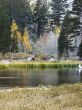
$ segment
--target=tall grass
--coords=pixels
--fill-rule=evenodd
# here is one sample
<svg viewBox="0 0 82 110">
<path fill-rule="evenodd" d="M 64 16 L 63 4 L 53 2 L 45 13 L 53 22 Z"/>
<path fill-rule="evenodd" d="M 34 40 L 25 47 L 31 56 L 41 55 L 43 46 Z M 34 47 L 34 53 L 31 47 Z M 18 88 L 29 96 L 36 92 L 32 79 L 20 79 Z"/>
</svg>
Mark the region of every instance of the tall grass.
<svg viewBox="0 0 82 110">
<path fill-rule="evenodd" d="M 27 69 L 34 69 L 39 68 L 44 69 L 48 68 L 52 69 L 57 68 L 64 68 L 77 67 L 79 63 L 81 64 L 81 62 L 27 62 L 23 63 L 24 62 L 19 63 L 15 62 L 16 63 L 8 64 L 9 65 L 4 64 L 0 64 L 0 69 L 4 69 L 15 68 L 22 69 L 20 68 Z"/>
<path fill-rule="evenodd" d="M 0 65 L 0 69 L 8 69 L 9 67 L 9 65 L 1 64 Z"/>
<path fill-rule="evenodd" d="M 48 68 L 52 68 L 50 69 L 55 68 L 59 68 L 70 67 L 74 67 L 78 66 L 79 62 L 75 63 L 77 62 L 67 62 L 69 63 L 65 62 L 60 63 L 62 62 L 29 62 L 27 63 L 17 63 L 9 65 L 11 68 L 25 68 L 30 69 L 39 68 L 43 69 Z"/>
</svg>

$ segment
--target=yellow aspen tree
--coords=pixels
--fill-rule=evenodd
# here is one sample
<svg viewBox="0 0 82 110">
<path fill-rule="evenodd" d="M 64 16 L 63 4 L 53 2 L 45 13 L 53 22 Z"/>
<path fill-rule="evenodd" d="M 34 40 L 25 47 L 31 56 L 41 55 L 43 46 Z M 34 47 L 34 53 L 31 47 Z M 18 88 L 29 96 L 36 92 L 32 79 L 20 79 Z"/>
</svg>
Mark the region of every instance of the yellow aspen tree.
<svg viewBox="0 0 82 110">
<path fill-rule="evenodd" d="M 11 49 L 14 53 L 16 50 L 16 53 L 18 49 L 19 51 L 19 46 L 18 46 L 20 42 L 21 44 L 21 34 L 18 30 L 18 26 L 15 21 L 16 20 L 13 20 L 11 26 L 11 38 L 12 42 L 11 45 Z"/>
<path fill-rule="evenodd" d="M 56 26 L 54 30 L 55 35 L 56 34 L 60 34 L 61 30 L 62 29 L 58 26 Z"/>
<path fill-rule="evenodd" d="M 16 36 L 18 41 L 19 40 L 21 39 L 21 34 L 18 30 L 18 27 L 15 21 L 15 20 L 12 21 L 11 30 L 12 34 L 15 34 L 15 38 Z M 14 36 L 13 35 L 13 37 L 14 37 Z"/>
<path fill-rule="evenodd" d="M 32 47 L 30 43 L 28 31 L 26 27 L 25 27 L 22 39 L 21 40 L 24 48 L 30 51 L 32 50 Z"/>
<path fill-rule="evenodd" d="M 16 34 L 19 41 L 21 41 L 21 36 L 22 36 L 20 32 L 18 31 L 16 31 Z"/>
<path fill-rule="evenodd" d="M 18 27 L 14 19 L 12 22 L 11 28 L 11 32 L 14 32 L 18 30 Z"/>
</svg>

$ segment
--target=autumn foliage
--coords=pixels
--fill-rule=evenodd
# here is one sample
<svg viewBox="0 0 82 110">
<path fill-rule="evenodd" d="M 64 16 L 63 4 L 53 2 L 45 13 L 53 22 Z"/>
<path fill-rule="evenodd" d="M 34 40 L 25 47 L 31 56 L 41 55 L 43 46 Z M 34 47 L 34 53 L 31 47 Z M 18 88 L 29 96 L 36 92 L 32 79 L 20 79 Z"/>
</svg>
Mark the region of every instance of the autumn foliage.
<svg viewBox="0 0 82 110">
<path fill-rule="evenodd" d="M 15 44 L 14 46 L 16 46 L 17 47 L 19 42 L 22 45 L 24 49 L 23 50 L 28 50 L 31 51 L 32 50 L 32 47 L 30 43 L 30 40 L 29 40 L 29 34 L 28 34 L 28 31 L 27 28 L 25 26 L 24 33 L 22 35 L 21 32 L 19 31 L 18 25 L 16 24 L 15 20 L 13 20 L 11 25 L 11 39 L 12 39 L 13 43 L 12 45 Z M 14 40 L 14 41 L 13 40 Z M 17 46 L 16 45 L 17 45 Z M 14 47 L 13 48 L 14 48 Z"/>
</svg>

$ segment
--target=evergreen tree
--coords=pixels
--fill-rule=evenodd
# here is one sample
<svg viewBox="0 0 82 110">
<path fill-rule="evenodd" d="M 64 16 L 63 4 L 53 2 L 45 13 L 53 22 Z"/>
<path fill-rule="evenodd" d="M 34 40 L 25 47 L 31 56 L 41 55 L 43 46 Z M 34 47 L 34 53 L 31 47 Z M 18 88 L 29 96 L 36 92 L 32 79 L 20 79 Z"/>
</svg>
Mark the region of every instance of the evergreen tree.
<svg viewBox="0 0 82 110">
<path fill-rule="evenodd" d="M 53 25 L 60 26 L 61 26 L 62 20 L 65 14 L 66 8 L 68 7 L 67 0 L 52 0 L 51 6 L 52 10 L 52 17 L 51 17 L 53 20 Z"/>
<path fill-rule="evenodd" d="M 80 0 L 80 5 L 82 8 L 82 0 Z"/>
<path fill-rule="evenodd" d="M 80 16 L 82 10 L 81 7 L 81 0 L 74 0 L 73 2 L 73 6 L 72 13 L 75 15 Z"/>
<path fill-rule="evenodd" d="M 68 57 L 68 55 L 69 41 L 68 37 L 69 33 L 69 18 L 70 14 L 68 12 L 65 17 L 63 22 L 61 31 L 60 36 L 58 40 L 58 56 L 61 57 L 64 55 L 62 54 L 67 54 Z"/>
<path fill-rule="evenodd" d="M 79 46 L 77 55 L 81 58 L 82 58 L 82 40 Z M 81 59 L 82 60 L 82 59 Z"/>
<path fill-rule="evenodd" d="M 69 48 L 66 48 L 69 50 L 71 47 L 74 48 L 75 52 L 76 51 L 78 44 L 80 40 L 79 41 L 79 37 L 81 34 L 81 23 L 80 19 L 81 11 L 81 4 L 80 0 L 74 0 L 73 3 L 73 8 L 71 12 L 70 13 L 69 21 L 67 18 L 66 22 L 70 23 L 67 25 L 67 29 L 66 30 L 68 31 L 68 35 L 71 40 L 75 41 L 75 44 L 72 46 L 70 46 L 68 45 Z M 62 40 L 64 39 L 65 32 L 62 33 L 61 31 L 61 35 L 60 35 L 58 43 L 59 43 L 58 46 L 59 44 L 58 50 L 60 54 L 61 57 L 62 54 L 60 53 L 67 53 L 69 52 L 65 52 L 65 50 L 62 45 L 63 45 L 64 40 L 63 42 Z M 65 19 L 62 25 L 62 32 L 63 30 L 63 25 L 65 21 Z"/>
<path fill-rule="evenodd" d="M 61 30 L 60 36 L 58 42 L 58 54 L 60 58 L 63 54 L 65 56 L 63 57 L 68 56 L 69 56 L 69 50 L 72 46 L 72 42 L 74 37 L 77 35 L 79 35 L 78 26 L 78 25 L 80 22 L 78 18 L 78 17 L 73 16 L 75 17 L 71 16 L 71 15 L 69 11 L 67 11 L 67 13 L 64 19 Z M 78 31 L 77 32 L 77 33 L 74 32 Z"/>
<path fill-rule="evenodd" d="M 27 0 L 11 0 L 10 4 L 11 4 L 12 13 L 12 17 L 15 19 L 21 30 L 22 32 L 24 28 L 25 27 L 28 25 L 29 29 L 31 28 L 32 20 L 32 12 L 30 4 L 31 3 Z"/>
<path fill-rule="evenodd" d="M 9 12 L 10 8 L 9 1 L 7 0 L 0 0 L 0 52 L 1 52 L 5 53 L 10 51 L 10 45 L 11 41 L 10 34 L 10 26 L 11 16 L 9 16 Z"/>
<path fill-rule="evenodd" d="M 72 12 L 73 16 L 77 16 L 80 22 L 78 25 L 80 26 L 78 28 L 81 32 L 81 26 L 82 28 L 81 23 L 81 19 L 80 21 L 82 11 L 81 0 L 75 0 L 73 1 L 73 5 L 72 8 L 73 6 Z M 77 33 L 77 32 L 76 31 L 76 33 Z"/>
<path fill-rule="evenodd" d="M 73 3 L 72 15 L 77 17 L 78 22 L 75 21 L 73 28 L 74 26 L 74 28 L 77 27 L 75 31 L 71 32 L 74 34 L 75 42 L 75 47 L 77 50 L 78 42 L 79 41 L 81 41 L 78 39 L 81 39 L 81 35 L 82 31 L 81 33 L 82 29 L 81 16 L 82 11 L 81 4 L 81 0 L 74 0 Z M 79 38 L 79 36 L 80 36 L 80 37 Z"/>
<path fill-rule="evenodd" d="M 41 37 L 40 36 L 43 32 L 47 23 L 48 23 L 48 7 L 47 2 L 46 2 L 43 0 L 37 0 L 36 5 L 34 9 L 34 26 L 35 30 L 34 30 L 36 34 L 37 37 Z"/>
</svg>

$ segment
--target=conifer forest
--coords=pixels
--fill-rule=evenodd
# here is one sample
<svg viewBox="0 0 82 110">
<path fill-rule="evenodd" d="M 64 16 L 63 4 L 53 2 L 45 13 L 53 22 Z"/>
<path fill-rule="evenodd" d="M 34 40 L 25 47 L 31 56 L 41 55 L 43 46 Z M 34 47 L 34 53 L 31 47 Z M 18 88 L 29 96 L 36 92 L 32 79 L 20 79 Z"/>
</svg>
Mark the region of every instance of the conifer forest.
<svg viewBox="0 0 82 110">
<path fill-rule="evenodd" d="M 45 0 L 39 0 L 35 1 L 29 0 L 0 0 L 0 53 L 4 55 L 6 53 L 18 53 L 22 52 L 23 53 L 27 53 L 36 54 L 36 53 L 40 54 L 44 56 L 54 56 L 58 59 L 62 59 L 60 58 L 67 59 L 73 57 L 77 59 L 79 56 L 80 60 L 82 56 L 82 0 L 51 0 L 53 1 Z"/>
</svg>

